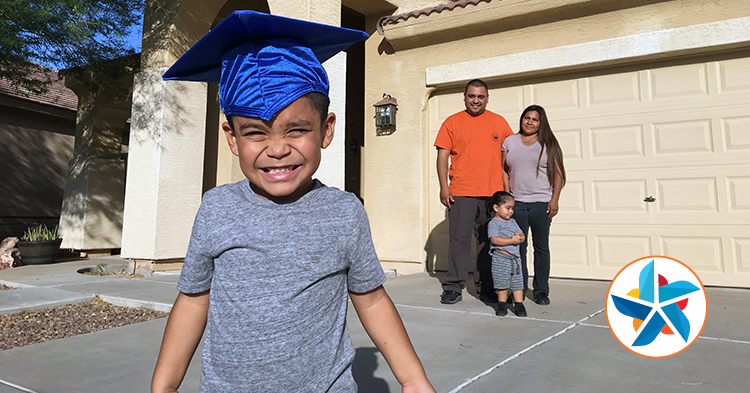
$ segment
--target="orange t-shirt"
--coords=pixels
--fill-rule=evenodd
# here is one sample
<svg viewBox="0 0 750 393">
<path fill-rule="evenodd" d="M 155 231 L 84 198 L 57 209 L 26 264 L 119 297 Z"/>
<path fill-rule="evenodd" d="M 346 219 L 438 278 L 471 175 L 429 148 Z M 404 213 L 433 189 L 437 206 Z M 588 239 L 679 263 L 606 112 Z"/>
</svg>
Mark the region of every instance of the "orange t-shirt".
<svg viewBox="0 0 750 393">
<path fill-rule="evenodd" d="M 460 112 L 450 116 L 443 123 L 438 133 L 434 146 L 450 151 L 449 185 L 451 192 L 454 196 L 489 197 L 496 191 L 503 190 L 501 151 L 502 144 L 507 136 L 514 135 L 511 129 L 504 117 L 487 110 L 482 114 L 474 117 L 465 111 Z"/>
</svg>

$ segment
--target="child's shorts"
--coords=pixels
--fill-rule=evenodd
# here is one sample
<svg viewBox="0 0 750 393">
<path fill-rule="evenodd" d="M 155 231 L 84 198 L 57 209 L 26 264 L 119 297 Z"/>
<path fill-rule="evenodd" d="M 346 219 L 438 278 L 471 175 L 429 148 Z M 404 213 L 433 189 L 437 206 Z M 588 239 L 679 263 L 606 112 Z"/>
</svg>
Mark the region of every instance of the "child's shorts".
<svg viewBox="0 0 750 393">
<path fill-rule="evenodd" d="M 520 257 L 512 256 L 508 256 L 492 250 L 492 276 L 495 289 L 504 289 L 509 288 L 513 291 L 523 290 L 523 281 L 521 267 L 521 261 Z"/>
</svg>

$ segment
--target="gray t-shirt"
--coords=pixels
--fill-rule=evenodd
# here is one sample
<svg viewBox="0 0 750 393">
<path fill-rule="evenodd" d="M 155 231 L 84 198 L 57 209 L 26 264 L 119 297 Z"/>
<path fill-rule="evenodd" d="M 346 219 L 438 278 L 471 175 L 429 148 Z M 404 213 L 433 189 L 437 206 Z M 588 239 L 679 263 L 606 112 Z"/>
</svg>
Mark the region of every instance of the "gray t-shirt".
<svg viewBox="0 0 750 393">
<path fill-rule="evenodd" d="M 503 220 L 496 218 L 492 218 L 488 224 L 488 238 L 495 237 L 512 238 L 515 233 L 522 232 L 516 221 L 512 217 L 508 220 Z M 514 245 L 500 246 L 493 244 L 491 242 L 490 253 L 492 253 L 494 249 L 498 249 L 506 251 L 515 256 L 520 257 L 519 244 Z"/>
<path fill-rule="evenodd" d="M 530 146 L 524 145 L 519 134 L 515 134 L 506 138 L 503 143 L 501 150 L 507 152 L 506 159 L 506 163 L 509 168 L 508 176 L 509 174 L 510 192 L 516 201 L 527 203 L 538 202 L 550 202 L 552 197 L 552 187 L 550 187 L 547 175 L 547 156 L 546 149 L 542 154 L 540 161 L 539 158 L 542 147 L 539 141 Z M 537 172 L 537 164 L 539 164 L 539 169 Z"/>
<path fill-rule="evenodd" d="M 280 203 L 261 198 L 252 191 L 246 179 L 238 183 L 216 187 L 205 194 L 196 217 L 178 288 L 183 293 L 199 293 L 210 289 L 210 304 L 204 343 L 201 392 L 296 392 L 356 392 L 357 387 L 350 371 L 355 352 L 345 325 L 349 291 L 360 293 L 375 289 L 384 283 L 385 277 L 374 249 L 366 214 L 359 200 L 352 194 L 324 186 L 316 180 L 313 190 L 296 200 Z"/>
</svg>

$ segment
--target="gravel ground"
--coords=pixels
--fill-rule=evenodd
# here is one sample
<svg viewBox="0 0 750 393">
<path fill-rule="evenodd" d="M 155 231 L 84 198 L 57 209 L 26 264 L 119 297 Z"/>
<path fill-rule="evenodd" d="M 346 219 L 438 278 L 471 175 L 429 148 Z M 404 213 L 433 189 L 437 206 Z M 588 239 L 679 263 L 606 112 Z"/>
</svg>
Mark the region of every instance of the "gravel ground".
<svg viewBox="0 0 750 393">
<path fill-rule="evenodd" d="M 0 316 L 0 350 L 8 349 L 107 329 L 151 320 L 166 317 L 169 313 L 140 308 L 121 307 L 108 304 L 97 297 L 90 302 L 17 313 Z"/>
<path fill-rule="evenodd" d="M 3 284 L 0 284 L 0 290 L 8 290 L 15 289 L 15 288 L 7 286 Z"/>
</svg>

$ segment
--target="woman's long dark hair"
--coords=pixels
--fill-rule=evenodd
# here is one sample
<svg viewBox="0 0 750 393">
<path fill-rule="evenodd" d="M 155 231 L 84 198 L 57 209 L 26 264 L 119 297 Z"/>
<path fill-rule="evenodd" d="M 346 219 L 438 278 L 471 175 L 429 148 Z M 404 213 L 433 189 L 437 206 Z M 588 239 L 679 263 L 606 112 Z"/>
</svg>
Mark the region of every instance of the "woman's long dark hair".
<svg viewBox="0 0 750 393">
<path fill-rule="evenodd" d="M 540 124 L 539 122 L 538 141 L 542 147 L 538 161 L 537 168 L 537 175 L 540 167 L 541 158 L 545 150 L 547 151 L 547 177 L 551 188 L 554 187 L 554 181 L 558 168 L 562 176 L 562 185 L 564 186 L 566 182 L 566 175 L 563 162 L 563 155 L 559 144 L 550 127 L 546 113 L 543 107 L 536 105 L 531 105 L 522 112 L 519 123 L 519 133 L 521 133 L 524 116 L 531 111 L 536 111 L 539 115 Z"/>
</svg>

